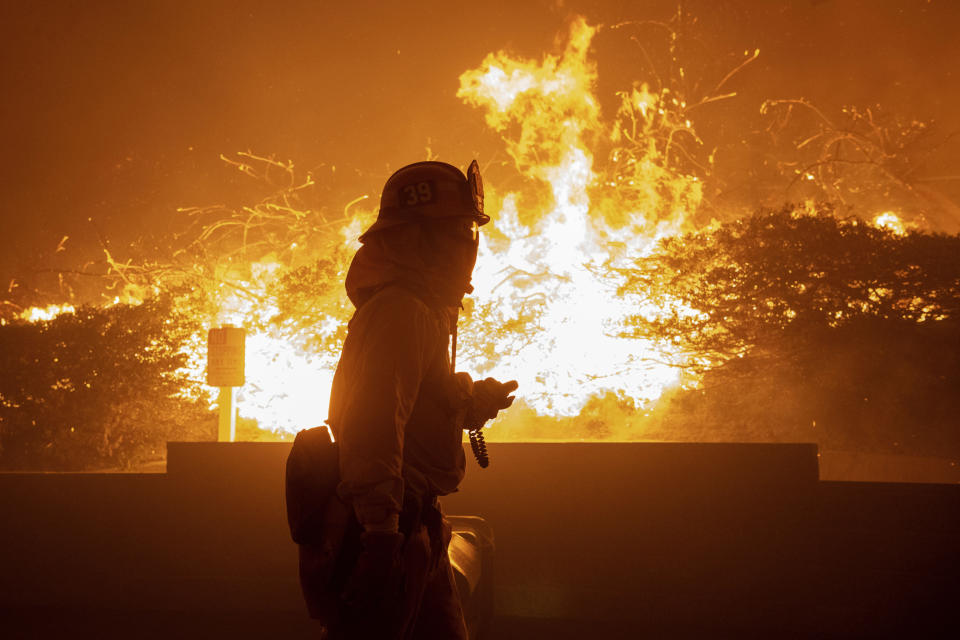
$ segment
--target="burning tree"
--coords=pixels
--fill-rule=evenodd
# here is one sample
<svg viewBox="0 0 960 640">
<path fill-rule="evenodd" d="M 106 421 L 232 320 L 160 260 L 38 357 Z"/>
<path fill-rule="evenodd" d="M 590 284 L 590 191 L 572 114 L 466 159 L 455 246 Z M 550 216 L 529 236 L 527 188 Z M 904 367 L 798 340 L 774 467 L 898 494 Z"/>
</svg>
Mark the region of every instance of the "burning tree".
<svg viewBox="0 0 960 640">
<path fill-rule="evenodd" d="M 939 349 L 956 320 L 956 264 L 943 256 L 956 249 L 955 239 L 909 231 L 898 237 L 812 204 L 735 221 L 744 211 L 723 212 L 709 199 L 719 191 L 715 153 L 696 131 L 695 119 L 715 102 L 733 99 L 732 80 L 760 54 L 754 50 L 699 78 L 691 63 L 678 61 L 686 17 L 680 10 L 672 22 L 652 25 L 664 44 L 662 55 L 651 58 L 647 39 L 640 48 L 648 72 L 662 58 L 670 68 L 619 91 L 606 118 L 597 93 L 598 69 L 590 49 L 598 33 L 621 35 L 650 27 L 626 23 L 602 29 L 574 19 L 563 49 L 535 60 L 495 52 L 460 77 L 459 98 L 481 111 L 488 126 L 501 135 L 510 166 L 493 168 L 486 201 L 496 223 L 482 233 L 474 296 L 466 302 L 461 325 L 460 369 L 520 381 L 522 397 L 490 436 L 508 439 L 820 439 L 823 431 L 842 443 L 840 424 L 867 425 L 867 413 L 840 410 L 857 397 L 894 398 L 865 377 L 869 361 L 905 376 L 922 373 L 913 351 L 889 348 L 891 340 L 944 359 L 929 370 L 931 390 L 949 377 L 949 349 Z M 247 380 L 238 400 L 241 416 L 270 431 L 289 432 L 322 422 L 339 344 L 351 309 L 341 286 L 359 235 L 375 215 L 364 195 L 330 211 L 315 197 L 320 177 L 268 156 L 243 153 L 223 158 L 240 172 L 274 188 L 265 200 L 240 208 L 202 207 L 179 210 L 181 224 L 165 255 L 131 260 L 103 247 L 111 296 L 136 303 L 174 291 L 167 313 L 193 318 L 195 331 L 187 341 L 186 381 L 202 379 L 204 328 L 230 323 L 248 328 Z M 785 145 L 774 172 L 813 190 L 808 197 L 847 202 L 853 192 L 880 179 L 913 185 L 899 160 L 924 139 L 924 127 L 893 125 L 857 110 L 853 129 L 821 118 L 809 136 L 796 112 L 816 113 L 808 102 L 783 100 L 767 104 L 768 133 Z M 892 425 L 877 442 L 897 442 Z M 922 402 L 919 396 L 904 400 L 906 407 Z M 784 402 L 783 388 L 792 389 L 791 402 Z M 927 422 L 945 425 L 939 413 Z M 706 222 L 713 215 L 732 222 Z"/>
<path fill-rule="evenodd" d="M 87 306 L 63 312 L 51 319 L 29 322 L 22 320 L 0 326 L 0 460 L 4 469 L 74 470 L 95 468 L 126 468 L 145 461 L 163 459 L 167 440 L 209 439 L 216 427 L 202 398 L 201 381 L 189 374 L 190 340 L 201 327 L 196 318 L 177 312 L 170 297 L 157 297 L 137 305 L 119 304 L 103 308 Z"/>
<path fill-rule="evenodd" d="M 776 176 L 767 179 L 783 185 L 775 197 L 793 200 L 804 199 L 878 211 L 899 210 L 909 222 L 951 232 L 960 231 L 960 207 L 921 178 L 930 158 L 957 134 L 939 135 L 930 123 L 889 113 L 880 106 L 869 107 L 843 106 L 835 115 L 803 98 L 766 100 L 761 107 L 768 149 L 766 166 Z"/>
<path fill-rule="evenodd" d="M 484 110 L 486 123 L 503 135 L 507 152 L 528 190 L 493 194 L 498 207 L 497 229 L 482 247 L 475 279 L 478 313 L 469 314 L 464 333 L 487 347 L 484 352 L 467 352 L 473 369 L 520 379 L 523 399 L 541 415 L 576 417 L 594 397 L 615 396 L 635 404 L 655 401 L 665 387 L 679 383 L 678 370 L 668 363 L 675 355 L 671 344 L 624 336 L 620 326 L 634 309 L 619 296 L 613 269 L 649 252 L 658 239 L 688 227 L 702 202 L 710 160 L 690 121 L 689 110 L 732 95 L 721 93 L 727 80 L 756 56 L 743 60 L 705 92 L 690 94 L 666 80 L 653 87 L 640 82 L 617 95 L 618 107 L 612 119 L 603 119 L 596 92 L 597 68 L 589 50 L 598 29 L 580 19 L 573 22 L 564 52 L 537 60 L 518 59 L 504 52 L 489 55 L 478 68 L 461 75 L 460 98 Z M 492 325 L 509 327 L 510 334 L 485 335 L 474 318 L 492 318 Z M 619 437 L 643 437 L 638 433 L 619 431 Z"/>
<path fill-rule="evenodd" d="M 655 252 L 621 272 L 625 279 L 619 292 L 633 294 L 660 312 L 655 316 L 634 315 L 629 319 L 633 336 L 666 339 L 677 345 L 703 368 L 725 363 L 763 345 L 782 333 L 837 328 L 868 319 L 922 323 L 960 318 L 960 237 L 914 231 L 900 233 L 851 218 L 839 219 L 828 206 L 811 209 L 787 207 L 778 211 L 761 213 L 706 230 L 663 239 Z"/>
<path fill-rule="evenodd" d="M 145 296 L 172 288 L 194 290 L 198 295 L 174 298 L 177 308 L 198 318 L 205 327 L 230 324 L 248 329 L 246 365 L 248 384 L 238 391 L 242 418 L 266 432 L 289 432 L 322 422 L 334 364 L 351 309 L 342 287 L 344 273 L 357 246 L 355 239 L 374 213 L 355 208 L 367 198 L 352 199 L 340 212 L 332 213 L 316 202 L 317 176 L 312 172 L 298 172 L 292 163 L 250 153 L 240 153 L 222 159 L 250 178 L 274 190 L 260 202 L 235 209 L 218 206 L 181 208 L 182 229 L 172 240 L 167 253 L 154 260 L 123 264 L 108 255 L 111 279 L 125 290 Z M 192 376 L 203 377 L 203 358 L 193 361 Z M 201 334 L 194 338 L 197 354 L 204 352 Z"/>
<path fill-rule="evenodd" d="M 0 442 L 4 467 L 72 469 L 134 465 L 146 459 L 164 457 L 166 440 L 216 438 L 210 406 L 215 391 L 204 384 L 206 329 L 231 322 L 249 330 L 247 359 L 250 383 L 243 390 L 242 436 L 251 437 L 257 432 L 314 425 L 327 408 L 322 401 L 299 412 L 289 409 L 326 392 L 339 338 L 349 312 L 342 290 L 342 275 L 353 252 L 345 239 L 357 236 L 365 215 L 334 215 L 305 203 L 315 180 L 312 175 L 298 176 L 291 164 L 247 153 L 224 159 L 245 174 L 274 188 L 262 202 L 235 210 L 221 207 L 182 208 L 177 232 L 168 238 L 168 249 L 135 259 L 122 256 L 103 241 L 104 269 L 97 275 L 107 302 L 99 307 L 67 305 L 19 312 L 10 304 L 0 326 L 4 352 Z"/>
<path fill-rule="evenodd" d="M 675 394 L 659 411 L 653 433 L 695 433 L 707 440 L 738 433 L 743 438 L 766 440 L 813 440 L 830 449 L 854 449 L 932 455 L 960 455 L 960 435 L 955 428 L 960 374 L 960 237 L 880 228 L 855 218 L 839 219 L 828 209 L 785 208 L 663 241 L 654 253 L 623 272 L 622 294 L 638 297 L 660 312 L 630 318 L 631 335 L 671 341 L 689 357 L 688 362 L 703 375 L 699 387 Z"/>
</svg>

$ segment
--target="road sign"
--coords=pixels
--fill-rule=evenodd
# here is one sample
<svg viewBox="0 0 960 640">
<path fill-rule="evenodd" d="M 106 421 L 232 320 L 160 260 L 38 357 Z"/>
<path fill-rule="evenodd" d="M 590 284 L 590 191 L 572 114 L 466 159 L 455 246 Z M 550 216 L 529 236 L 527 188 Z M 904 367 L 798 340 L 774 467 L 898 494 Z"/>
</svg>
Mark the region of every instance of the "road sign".
<svg viewBox="0 0 960 640">
<path fill-rule="evenodd" d="M 209 329 L 208 340 L 207 384 L 218 387 L 238 387 L 243 385 L 245 381 L 245 329 L 236 327 L 227 326 Z"/>
</svg>

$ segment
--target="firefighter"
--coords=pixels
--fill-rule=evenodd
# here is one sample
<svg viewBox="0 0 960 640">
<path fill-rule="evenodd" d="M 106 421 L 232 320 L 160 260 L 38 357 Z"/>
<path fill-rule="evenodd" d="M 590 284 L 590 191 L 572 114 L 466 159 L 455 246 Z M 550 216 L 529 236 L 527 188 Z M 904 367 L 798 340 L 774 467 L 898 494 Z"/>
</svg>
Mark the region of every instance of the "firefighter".
<svg viewBox="0 0 960 640">
<path fill-rule="evenodd" d="M 378 219 L 360 238 L 361 245 L 346 276 L 346 291 L 355 307 L 332 386 L 328 423 L 340 447 L 338 496 L 351 507 L 356 520 L 342 546 L 343 582 L 339 623 L 329 630 L 331 638 L 466 639 L 462 610 L 447 553 L 451 532 L 436 498 L 456 490 L 466 471 L 461 428 L 479 426 L 512 403 L 516 382 L 501 383 L 491 378 L 474 382 L 467 373 L 453 373 L 449 348 L 455 341 L 457 315 L 463 296 L 472 291 L 471 277 L 477 256 L 480 227 L 490 220 L 483 210 L 483 194 L 478 165 L 474 160 L 466 176 L 453 165 L 433 161 L 411 164 L 393 173 L 383 188 Z"/>
</svg>

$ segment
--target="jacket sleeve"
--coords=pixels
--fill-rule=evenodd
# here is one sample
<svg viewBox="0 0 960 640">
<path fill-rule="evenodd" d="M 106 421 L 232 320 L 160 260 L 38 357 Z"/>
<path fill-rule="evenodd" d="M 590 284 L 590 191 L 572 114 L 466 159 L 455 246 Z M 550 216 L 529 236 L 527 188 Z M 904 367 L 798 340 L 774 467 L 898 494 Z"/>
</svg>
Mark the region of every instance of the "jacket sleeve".
<svg viewBox="0 0 960 640">
<path fill-rule="evenodd" d="M 437 330 L 428 310 L 420 301 L 410 296 L 386 294 L 376 297 L 365 304 L 353 322 L 341 356 L 344 390 L 344 397 L 337 417 L 340 436 L 340 496 L 351 503 L 360 523 L 371 528 L 390 527 L 402 507 L 403 487 L 402 470 L 405 427 L 414 407 L 430 356 L 429 350 L 436 339 L 433 335 Z"/>
</svg>

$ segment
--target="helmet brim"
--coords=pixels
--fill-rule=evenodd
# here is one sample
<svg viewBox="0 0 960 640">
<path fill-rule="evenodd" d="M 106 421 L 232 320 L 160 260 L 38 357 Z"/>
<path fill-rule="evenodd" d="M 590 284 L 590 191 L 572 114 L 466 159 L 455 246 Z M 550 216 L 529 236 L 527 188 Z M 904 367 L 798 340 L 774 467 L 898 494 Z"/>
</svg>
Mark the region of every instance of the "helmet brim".
<svg viewBox="0 0 960 640">
<path fill-rule="evenodd" d="M 359 242 L 364 243 L 373 234 L 407 224 L 418 224 L 429 223 L 434 220 L 443 220 L 455 217 L 461 217 L 472 218 L 477 221 L 478 226 L 483 226 L 490 221 L 490 217 L 485 214 L 475 213 L 472 215 L 466 214 L 459 216 L 452 216 L 441 218 L 412 218 L 380 217 L 362 234 L 358 238 Z"/>
</svg>

